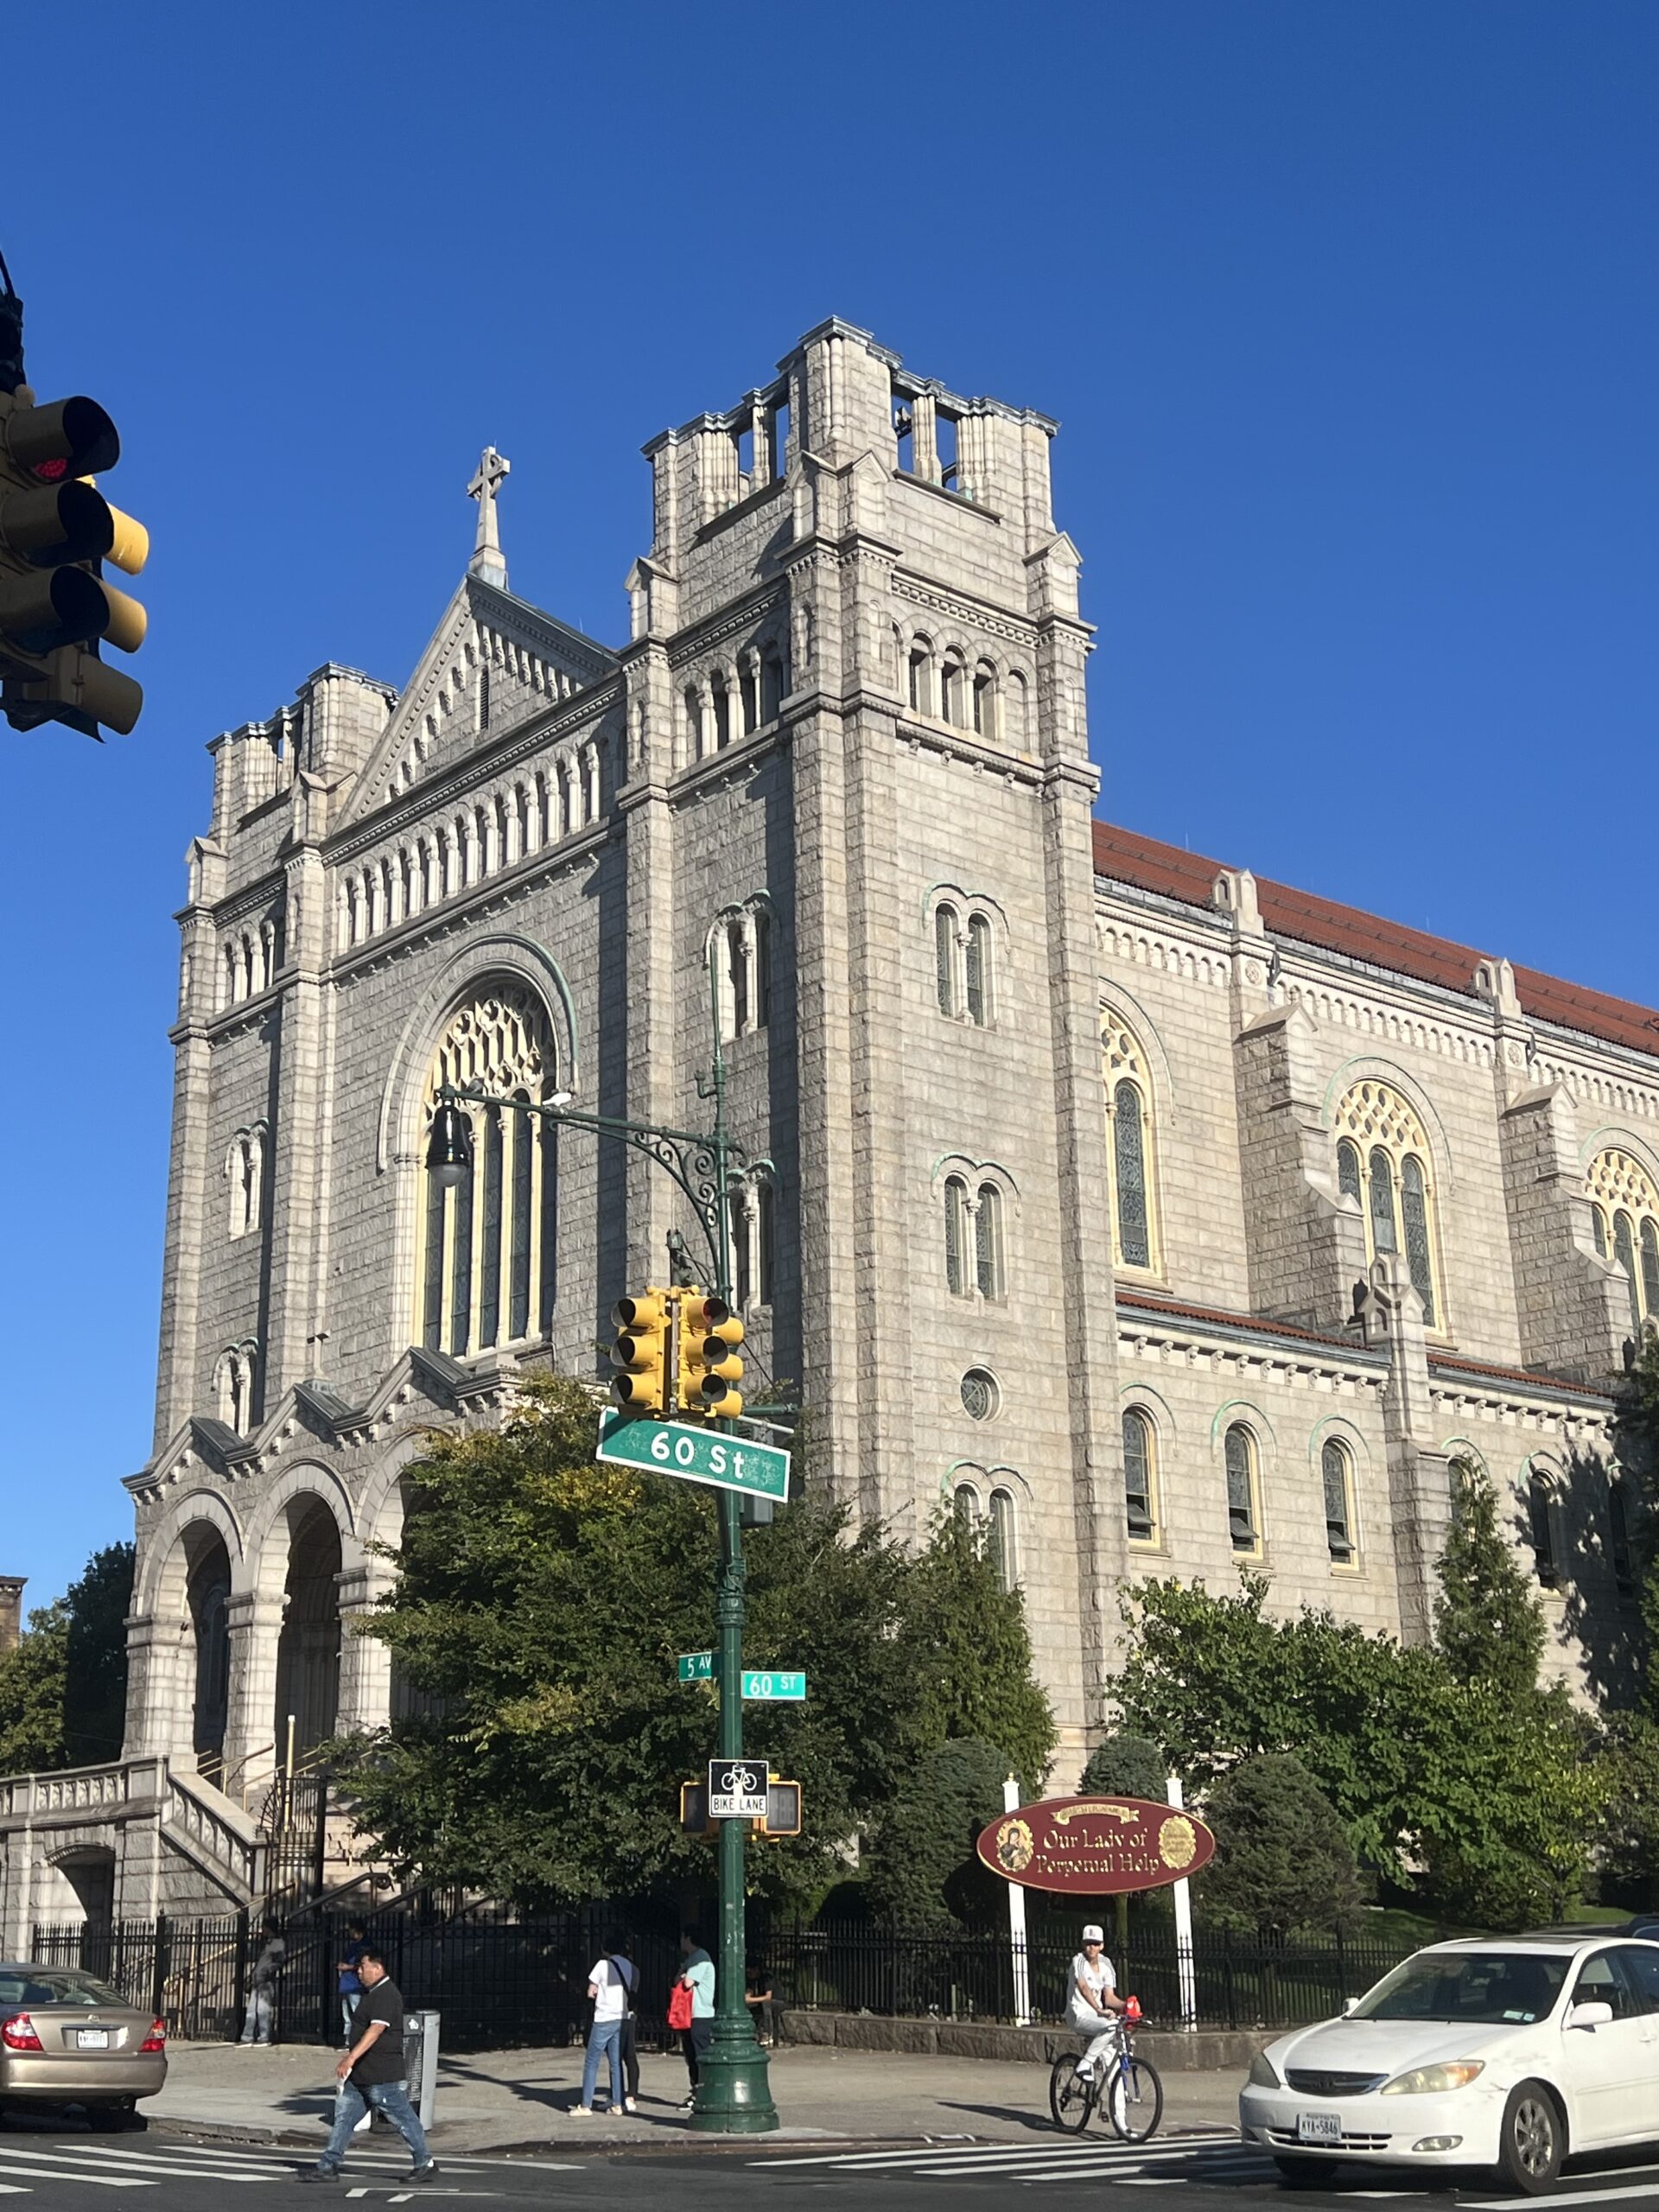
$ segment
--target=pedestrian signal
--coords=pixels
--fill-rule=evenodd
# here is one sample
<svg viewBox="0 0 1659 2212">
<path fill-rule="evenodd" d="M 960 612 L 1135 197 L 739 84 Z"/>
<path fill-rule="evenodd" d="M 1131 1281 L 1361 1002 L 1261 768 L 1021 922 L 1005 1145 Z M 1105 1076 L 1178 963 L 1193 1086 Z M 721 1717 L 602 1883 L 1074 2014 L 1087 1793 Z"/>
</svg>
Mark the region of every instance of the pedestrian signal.
<svg viewBox="0 0 1659 2212">
<path fill-rule="evenodd" d="M 802 1788 L 800 1783 L 770 1775 L 768 1781 L 768 1803 L 766 1815 L 753 1823 L 756 1833 L 771 1840 L 799 1835 L 802 1826 Z"/>
</svg>

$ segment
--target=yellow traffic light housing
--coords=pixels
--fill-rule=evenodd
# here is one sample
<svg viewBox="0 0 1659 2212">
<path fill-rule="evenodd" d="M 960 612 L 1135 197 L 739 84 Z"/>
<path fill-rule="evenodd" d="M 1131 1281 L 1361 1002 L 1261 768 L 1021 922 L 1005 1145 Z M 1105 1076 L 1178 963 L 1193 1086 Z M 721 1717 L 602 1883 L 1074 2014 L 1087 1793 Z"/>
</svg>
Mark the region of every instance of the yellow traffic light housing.
<svg viewBox="0 0 1659 2212">
<path fill-rule="evenodd" d="M 100 644 L 134 652 L 143 641 L 148 620 L 142 605 L 102 578 L 104 562 L 136 575 L 148 560 L 149 537 L 144 527 L 109 504 L 89 480 L 116 464 L 121 448 L 114 423 L 101 405 L 80 395 L 41 406 L 26 384 L 0 393 L 0 706 L 20 730 L 54 719 L 96 737 L 100 724 L 125 734 L 135 727 L 143 703 L 141 687 L 99 658 Z"/>
<path fill-rule="evenodd" d="M 677 1401 L 681 1414 L 692 1419 L 734 1419 L 742 1413 L 743 1399 L 734 1386 L 741 1378 L 744 1366 L 735 1350 L 744 1341 L 743 1325 L 721 1299 L 692 1287 L 682 1294 L 680 1306 Z"/>
<path fill-rule="evenodd" d="M 672 1384 L 670 1366 L 670 1341 L 673 1305 L 667 1293 L 649 1287 L 640 1295 L 622 1298 L 613 1308 L 612 1320 L 619 1333 L 610 1354 L 613 1365 L 620 1370 L 611 1385 L 615 1402 L 631 1413 L 662 1414 L 670 1411 Z"/>
</svg>

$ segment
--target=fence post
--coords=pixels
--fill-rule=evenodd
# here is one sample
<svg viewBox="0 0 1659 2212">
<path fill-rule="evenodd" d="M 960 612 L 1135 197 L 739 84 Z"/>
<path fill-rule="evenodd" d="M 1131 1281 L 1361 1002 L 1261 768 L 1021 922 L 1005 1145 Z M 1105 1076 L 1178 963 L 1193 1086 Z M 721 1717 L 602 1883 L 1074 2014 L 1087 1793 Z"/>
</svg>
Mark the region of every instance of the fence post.
<svg viewBox="0 0 1659 2212">
<path fill-rule="evenodd" d="M 165 1912 L 157 1914 L 156 1922 L 151 1997 L 152 2012 L 159 2018 L 163 2012 L 165 1991 L 168 1977 L 170 1926 Z"/>
<path fill-rule="evenodd" d="M 1237 2026 L 1230 1931 L 1224 1928 L 1222 1931 L 1224 1975 L 1224 2005 L 1230 2031 L 1236 2031 Z"/>
</svg>

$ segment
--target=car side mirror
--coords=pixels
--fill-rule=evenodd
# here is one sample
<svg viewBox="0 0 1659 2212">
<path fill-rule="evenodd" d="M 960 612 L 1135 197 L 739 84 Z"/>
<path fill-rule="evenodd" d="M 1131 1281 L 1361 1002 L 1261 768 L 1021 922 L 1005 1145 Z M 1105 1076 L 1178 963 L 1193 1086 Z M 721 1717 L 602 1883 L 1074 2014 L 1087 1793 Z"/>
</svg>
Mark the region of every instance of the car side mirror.
<svg viewBox="0 0 1659 2212">
<path fill-rule="evenodd" d="M 1605 2001 L 1587 2000 L 1575 2003 L 1569 2007 L 1565 2024 L 1567 2029 L 1594 2029 L 1611 2023 L 1614 2016 L 1611 2005 Z"/>
<path fill-rule="evenodd" d="M 1343 1999 L 1340 2017 L 1346 2018 L 1355 2013 L 1360 2002 L 1359 1997 L 1349 1996 Z"/>
</svg>

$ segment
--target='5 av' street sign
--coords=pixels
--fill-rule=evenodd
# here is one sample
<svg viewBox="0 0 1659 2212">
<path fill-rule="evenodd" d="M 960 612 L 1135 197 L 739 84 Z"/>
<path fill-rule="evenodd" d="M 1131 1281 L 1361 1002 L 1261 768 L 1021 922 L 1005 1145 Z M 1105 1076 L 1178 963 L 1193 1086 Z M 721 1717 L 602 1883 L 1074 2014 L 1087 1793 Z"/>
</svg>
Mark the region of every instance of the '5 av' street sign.
<svg viewBox="0 0 1659 2212">
<path fill-rule="evenodd" d="M 806 1675 L 802 1670 L 743 1669 L 741 1675 L 741 1697 L 747 1701 L 803 1701 L 806 1695 Z M 677 1655 L 677 1680 L 683 1684 L 711 1681 L 715 1675 L 715 1655 L 711 1650 Z"/>
<path fill-rule="evenodd" d="M 621 1409 L 609 1408 L 601 1413 L 597 1459 L 666 1474 L 713 1486 L 782 1501 L 787 1500 L 790 1454 L 777 1447 L 696 1426 L 632 1415 Z"/>
</svg>

